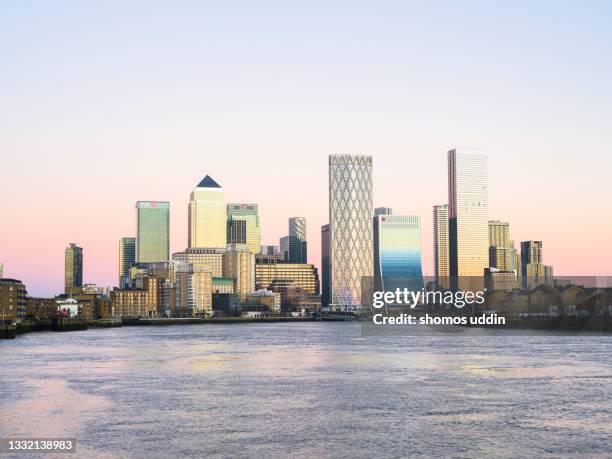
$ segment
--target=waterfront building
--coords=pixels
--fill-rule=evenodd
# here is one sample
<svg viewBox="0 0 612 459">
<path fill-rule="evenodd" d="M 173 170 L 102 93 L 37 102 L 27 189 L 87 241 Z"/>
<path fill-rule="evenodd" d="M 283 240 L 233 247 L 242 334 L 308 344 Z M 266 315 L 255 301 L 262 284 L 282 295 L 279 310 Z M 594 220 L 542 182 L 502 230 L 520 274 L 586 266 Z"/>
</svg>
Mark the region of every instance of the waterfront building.
<svg viewBox="0 0 612 459">
<path fill-rule="evenodd" d="M 541 241 L 521 241 L 521 264 L 522 284 L 523 288 L 530 290 L 542 285 L 553 286 L 553 270 L 552 266 L 543 265 L 543 246 Z"/>
<path fill-rule="evenodd" d="M 494 267 L 490 267 L 485 270 L 485 286 L 488 291 L 502 290 L 507 291 L 513 290 L 517 288 L 517 282 L 516 271 L 512 270 L 512 271 L 501 270 Z"/>
<path fill-rule="evenodd" d="M 374 267 L 375 289 L 382 291 L 393 291 L 397 288 L 403 289 L 416 290 L 423 288 L 423 280 L 421 258 L 421 240 L 420 217 L 416 216 L 396 216 L 389 214 L 380 214 L 373 217 Z"/>
<path fill-rule="evenodd" d="M 434 265 L 434 272 L 436 283 L 438 288 L 447 289 L 450 287 L 449 276 L 449 252 L 448 213 L 448 204 L 433 205 L 433 243 Z"/>
<path fill-rule="evenodd" d="M 47 320 L 57 316 L 57 306 L 55 298 L 28 297 L 26 301 L 26 317 L 36 320 Z"/>
<path fill-rule="evenodd" d="M 330 303 L 349 309 L 358 309 L 367 302 L 367 298 L 362 298 L 362 278 L 371 278 L 373 273 L 372 221 L 373 211 L 372 157 L 363 155 L 329 155 L 329 251 Z"/>
<path fill-rule="evenodd" d="M 185 315 L 192 317 L 210 317 L 213 315 L 212 302 L 212 274 L 210 268 L 204 268 L 186 263 L 178 263 L 176 267 L 176 280 L 175 284 L 176 302 L 176 309 L 180 311 Z"/>
<path fill-rule="evenodd" d="M 489 232 L 489 266 L 503 272 L 515 272 L 515 282 L 518 288 L 519 278 L 518 274 L 520 269 L 516 262 L 517 258 L 517 253 L 514 245 L 514 241 L 510 240 L 510 236 L 509 223 L 496 220 L 492 220 L 488 222 Z"/>
<path fill-rule="evenodd" d="M 291 263 L 307 263 L 307 238 L 306 219 L 302 217 L 293 217 L 288 220 L 289 225 L 288 244 L 288 261 Z"/>
<path fill-rule="evenodd" d="M 267 310 L 273 313 L 277 314 L 281 312 L 281 295 L 275 292 L 263 289 L 264 290 L 258 290 L 249 293 L 245 295 L 243 301 L 244 305 L 241 309 L 246 309 L 244 306 L 248 305 L 259 304 L 265 306 Z"/>
<path fill-rule="evenodd" d="M 118 284 L 120 288 L 125 288 L 129 283 L 129 269 L 136 261 L 136 238 L 130 237 L 122 237 L 119 242 L 119 282 Z"/>
<path fill-rule="evenodd" d="M 321 305 L 324 307 L 328 307 L 330 300 L 330 267 L 329 244 L 329 224 L 321 226 L 321 299 Z"/>
<path fill-rule="evenodd" d="M 235 245 L 228 245 L 227 250 L 223 255 L 223 273 L 219 276 L 215 275 L 215 277 L 221 277 L 232 278 L 236 280 L 235 292 L 241 295 L 249 293 L 255 290 L 255 255 L 245 248 Z"/>
<path fill-rule="evenodd" d="M 78 293 L 83 284 L 83 252 L 81 247 L 74 243 L 70 243 L 65 250 L 65 293 Z"/>
<path fill-rule="evenodd" d="M 0 324 L 20 323 L 26 317 L 27 311 L 27 291 L 25 285 L 19 280 L 7 278 L 0 278 Z"/>
<path fill-rule="evenodd" d="M 136 203 L 137 221 L 136 258 L 137 263 L 142 263 L 161 262 L 169 260 L 169 238 L 170 216 L 170 203 L 165 201 L 139 201 Z"/>
<path fill-rule="evenodd" d="M 206 175 L 191 193 L 188 211 L 188 224 L 189 228 L 188 239 L 188 248 L 225 248 L 227 240 L 227 210 L 225 202 L 225 197 L 223 188 L 214 180 L 210 176 Z"/>
<path fill-rule="evenodd" d="M 319 295 L 319 280 L 317 268 L 312 264 L 289 263 L 281 261 L 274 257 L 257 256 L 256 260 L 255 279 L 255 288 L 259 290 L 264 288 L 270 290 L 281 282 L 301 290 L 307 293 L 315 295 Z"/>
<path fill-rule="evenodd" d="M 212 294 L 234 294 L 236 290 L 236 279 L 232 278 L 220 277 L 212 277 Z"/>
<path fill-rule="evenodd" d="M 163 293 L 163 285 L 164 281 L 153 276 L 146 276 L 140 279 L 140 287 L 121 289 L 113 289 L 111 292 L 112 315 L 116 317 L 133 317 L 152 318 L 157 317 L 162 303 Z"/>
<path fill-rule="evenodd" d="M 483 152 L 476 150 L 453 149 L 448 152 L 449 230 L 449 270 L 452 286 L 465 290 L 481 290 L 484 285 L 484 271 L 488 266 L 488 200 L 487 157 Z"/>
<path fill-rule="evenodd" d="M 260 227 L 260 223 L 257 204 L 237 203 L 232 203 L 227 205 L 227 244 L 245 244 L 254 255 L 259 253 L 261 241 Z"/>
</svg>

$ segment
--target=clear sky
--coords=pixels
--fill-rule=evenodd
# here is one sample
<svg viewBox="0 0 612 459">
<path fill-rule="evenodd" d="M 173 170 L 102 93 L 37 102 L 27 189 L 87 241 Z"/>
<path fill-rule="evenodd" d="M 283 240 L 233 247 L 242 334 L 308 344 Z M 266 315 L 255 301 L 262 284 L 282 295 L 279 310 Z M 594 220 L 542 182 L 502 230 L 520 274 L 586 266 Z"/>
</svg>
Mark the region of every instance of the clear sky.
<svg viewBox="0 0 612 459">
<path fill-rule="evenodd" d="M 70 241 L 84 246 L 84 281 L 104 286 L 117 285 L 118 238 L 134 235 L 136 200 L 171 200 L 171 251 L 183 250 L 187 243 L 187 205 L 191 189 L 208 173 L 225 188 L 228 201 L 257 202 L 260 207 L 263 243 L 278 243 L 290 216 L 307 217 L 310 261 L 320 264 L 320 226 L 327 222 L 327 154 L 360 153 L 374 156 L 374 206 L 390 206 L 398 214 L 421 215 L 424 271 L 432 273 L 431 205 L 447 202 L 446 151 L 454 147 L 479 147 L 489 152 L 490 218 L 510 221 L 513 240 L 543 239 L 545 263 L 554 265 L 555 274 L 610 275 L 612 219 L 612 3 L 603 1 L 447 2 L 329 2 L 244 2 L 4 1 L 0 7 L 0 261 L 4 262 L 5 275 L 23 280 L 32 295 L 53 295 L 63 289 L 63 250 Z"/>
</svg>

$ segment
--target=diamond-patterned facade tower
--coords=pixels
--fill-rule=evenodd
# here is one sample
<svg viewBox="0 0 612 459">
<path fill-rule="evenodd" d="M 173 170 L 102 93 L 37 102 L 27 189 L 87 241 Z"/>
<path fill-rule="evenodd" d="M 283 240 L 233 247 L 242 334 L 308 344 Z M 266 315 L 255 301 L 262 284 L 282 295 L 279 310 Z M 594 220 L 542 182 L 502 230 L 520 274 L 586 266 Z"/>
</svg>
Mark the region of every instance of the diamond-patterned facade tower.
<svg viewBox="0 0 612 459">
<path fill-rule="evenodd" d="M 373 212 L 372 183 L 372 157 L 363 155 L 329 155 L 329 162 L 329 262 L 330 270 L 331 304 L 350 306 L 359 306 L 365 304 L 362 300 L 362 277 L 371 277 L 373 272 L 372 219 Z"/>
</svg>

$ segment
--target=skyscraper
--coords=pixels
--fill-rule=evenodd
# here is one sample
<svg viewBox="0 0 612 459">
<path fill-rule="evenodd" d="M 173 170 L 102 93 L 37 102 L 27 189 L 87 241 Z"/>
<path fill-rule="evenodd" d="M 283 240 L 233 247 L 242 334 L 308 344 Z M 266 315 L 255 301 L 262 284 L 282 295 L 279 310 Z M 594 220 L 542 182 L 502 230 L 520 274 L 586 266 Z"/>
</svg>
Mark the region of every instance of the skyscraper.
<svg viewBox="0 0 612 459">
<path fill-rule="evenodd" d="M 136 261 L 136 238 L 130 237 L 122 237 L 119 242 L 119 282 L 118 284 L 120 288 L 125 288 L 129 281 L 129 269 Z"/>
<path fill-rule="evenodd" d="M 448 152 L 449 229 L 449 270 L 452 282 L 460 282 L 452 287 L 466 290 L 470 289 L 477 290 L 482 289 L 484 284 L 484 271 L 488 266 L 488 195 L 487 172 L 487 157 L 483 152 L 476 150 L 465 150 L 453 149 Z"/>
<path fill-rule="evenodd" d="M 288 262 L 293 263 L 307 263 L 307 248 L 306 225 L 306 219 L 302 217 L 291 217 L 289 220 Z"/>
<path fill-rule="evenodd" d="M 516 265 L 516 251 L 514 247 L 514 242 L 510 240 L 510 236 L 509 223 L 495 220 L 492 220 L 488 222 L 489 228 L 489 266 L 502 271 L 514 271 L 518 273 L 518 268 Z"/>
<path fill-rule="evenodd" d="M 227 241 L 227 210 L 223 188 L 214 180 L 210 176 L 206 175 L 191 193 L 188 211 L 189 228 L 188 239 L 188 247 L 193 248 L 201 247 L 206 248 L 225 248 Z"/>
<path fill-rule="evenodd" d="M 65 292 L 71 294 L 79 291 L 83 284 L 83 255 L 82 248 L 71 242 L 65 250 Z"/>
<path fill-rule="evenodd" d="M 165 201 L 139 201 L 136 204 L 137 220 L 136 259 L 138 263 L 147 263 L 169 261 L 169 231 L 170 203 Z"/>
<path fill-rule="evenodd" d="M 255 254 L 259 253 L 261 240 L 260 231 L 260 224 L 257 204 L 234 203 L 227 205 L 227 244 L 246 244 L 251 253 Z"/>
<path fill-rule="evenodd" d="M 245 248 L 245 250 L 239 246 L 234 246 L 228 245 L 228 249 L 223 255 L 223 277 L 236 279 L 236 293 L 240 294 L 243 299 L 246 294 L 255 291 L 255 255 Z"/>
<path fill-rule="evenodd" d="M 351 309 L 365 304 L 367 299 L 362 297 L 362 277 L 371 278 L 373 273 L 372 222 L 373 211 L 372 157 L 361 155 L 329 155 L 329 211 L 330 303 L 345 306 Z"/>
<path fill-rule="evenodd" d="M 421 258 L 421 241 L 420 218 L 416 216 L 396 216 L 389 214 L 380 214 L 373 217 L 374 267 L 375 286 L 377 290 L 394 291 L 396 288 L 414 290 L 422 289 L 423 285 Z"/>
<path fill-rule="evenodd" d="M 392 215 L 392 208 L 386 207 L 379 207 L 374 209 L 374 216 L 383 215 Z"/>
<path fill-rule="evenodd" d="M 433 235 L 434 271 L 435 277 L 438 288 L 449 288 L 449 251 L 448 212 L 448 204 L 433 205 Z"/>
<path fill-rule="evenodd" d="M 521 241 L 522 287 L 528 289 L 532 289 L 540 285 L 553 285 L 553 270 L 552 266 L 543 265 L 543 253 L 541 241 Z"/>
<path fill-rule="evenodd" d="M 329 224 L 321 226 L 321 305 L 325 307 L 329 305 L 330 299 L 330 260 L 329 245 L 330 241 L 329 232 Z"/>
<path fill-rule="evenodd" d="M 284 236 L 279 239 L 279 249 L 282 260 L 287 261 L 289 260 L 289 236 L 287 235 L 288 236 Z"/>
</svg>

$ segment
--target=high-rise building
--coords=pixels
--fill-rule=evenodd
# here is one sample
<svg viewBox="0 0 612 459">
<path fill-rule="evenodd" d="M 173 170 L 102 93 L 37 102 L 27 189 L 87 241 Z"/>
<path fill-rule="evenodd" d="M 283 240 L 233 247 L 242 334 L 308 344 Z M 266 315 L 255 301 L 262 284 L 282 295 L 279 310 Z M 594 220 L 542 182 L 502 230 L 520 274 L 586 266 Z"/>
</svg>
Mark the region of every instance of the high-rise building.
<svg viewBox="0 0 612 459">
<path fill-rule="evenodd" d="M 311 294 L 319 294 L 319 278 L 317 268 L 312 264 L 288 263 L 281 261 L 274 257 L 266 256 L 258 256 L 256 259 L 255 289 L 273 289 L 274 286 L 282 282 L 286 282 L 291 283 L 291 285 Z"/>
<path fill-rule="evenodd" d="M 289 221 L 288 261 L 291 263 L 301 263 L 303 264 L 307 262 L 307 247 L 306 224 L 306 219 L 302 217 L 291 217 Z"/>
<path fill-rule="evenodd" d="M 184 315 L 195 317 L 207 317 L 212 315 L 212 274 L 210 268 L 199 267 L 188 263 L 177 263 L 176 270 L 176 281 L 175 285 L 176 303 L 176 309 Z"/>
<path fill-rule="evenodd" d="M 3 272 L 3 263 L 0 262 L 0 279 L 4 277 Z"/>
<path fill-rule="evenodd" d="M 289 236 L 287 235 L 288 236 L 284 236 L 279 239 L 279 249 L 281 257 L 284 261 L 288 261 L 289 259 Z"/>
<path fill-rule="evenodd" d="M 489 266 L 503 272 L 514 272 L 518 274 L 519 270 L 516 264 L 517 253 L 514 246 L 514 242 L 510 240 L 510 236 L 509 223 L 496 220 L 492 220 L 488 222 L 489 228 Z M 518 283 L 518 275 L 516 280 Z"/>
<path fill-rule="evenodd" d="M 21 322 L 26 316 L 27 308 L 27 293 L 25 285 L 19 280 L 6 278 L 0 278 L 0 324 L 17 323 Z"/>
<path fill-rule="evenodd" d="M 165 201 L 140 201 L 136 202 L 137 222 L 136 259 L 138 263 L 142 263 L 161 262 L 169 260 L 169 247 L 170 203 Z"/>
<path fill-rule="evenodd" d="M 242 296 L 255 290 L 255 255 L 251 253 L 248 249 L 244 249 L 239 246 L 228 245 L 227 251 L 223 255 L 223 271 L 222 276 L 213 276 L 216 277 L 223 277 L 236 279 L 236 288 L 235 292 Z"/>
<path fill-rule="evenodd" d="M 552 266 L 543 265 L 543 250 L 541 241 L 521 241 L 521 263 L 522 285 L 524 289 L 532 289 L 540 285 L 553 285 L 553 270 Z"/>
<path fill-rule="evenodd" d="M 279 256 L 280 253 L 279 246 L 271 245 L 262 245 L 260 250 L 260 254 L 263 255 L 275 256 Z"/>
<path fill-rule="evenodd" d="M 368 298 L 362 298 L 362 278 L 372 278 L 373 272 L 372 224 L 373 208 L 372 157 L 363 155 L 329 155 L 329 224 L 330 286 L 330 303 L 351 309 L 364 305 L 368 302 Z"/>
<path fill-rule="evenodd" d="M 79 291 L 83 284 L 83 252 L 81 247 L 74 243 L 70 243 L 65 250 L 65 292 L 71 294 Z"/>
<path fill-rule="evenodd" d="M 125 288 L 130 281 L 129 274 L 130 267 L 136 262 L 136 238 L 130 237 L 122 237 L 119 242 L 119 284 L 120 288 Z"/>
<path fill-rule="evenodd" d="M 330 241 L 329 234 L 329 224 L 321 226 L 321 255 L 322 253 L 321 262 L 321 305 L 325 307 L 329 305 L 330 297 L 330 262 L 329 245 Z"/>
<path fill-rule="evenodd" d="M 380 214 L 373 217 L 374 269 L 375 284 L 377 290 L 395 291 L 396 288 L 414 290 L 420 290 L 423 286 L 423 282 L 421 258 L 421 241 L 420 218 L 416 216 L 396 216 L 388 214 Z"/>
<path fill-rule="evenodd" d="M 485 154 L 477 150 L 467 150 L 453 149 L 448 152 L 449 229 L 449 272 L 453 286 L 465 290 L 481 290 L 484 286 L 484 271 L 488 266 L 488 199 L 487 158 Z"/>
<path fill-rule="evenodd" d="M 189 224 L 188 243 L 188 247 L 193 248 L 225 248 L 227 240 L 227 210 L 225 202 L 225 197 L 223 189 L 217 182 L 207 175 L 200 182 L 195 189 L 191 192 L 188 213 Z"/>
<path fill-rule="evenodd" d="M 210 269 L 212 277 L 223 277 L 223 255 L 226 251 L 226 249 L 218 248 L 189 248 L 182 252 L 173 253 L 172 257 L 173 261 L 181 263 L 191 264 L 200 269 Z"/>
<path fill-rule="evenodd" d="M 449 278 L 449 246 L 448 217 L 448 204 L 433 205 L 433 236 L 434 274 L 438 288 L 446 289 L 450 287 Z"/>
<path fill-rule="evenodd" d="M 261 240 L 260 231 L 260 224 L 257 204 L 235 203 L 227 204 L 227 244 L 246 244 L 251 253 L 255 254 L 259 253 Z"/>
</svg>

